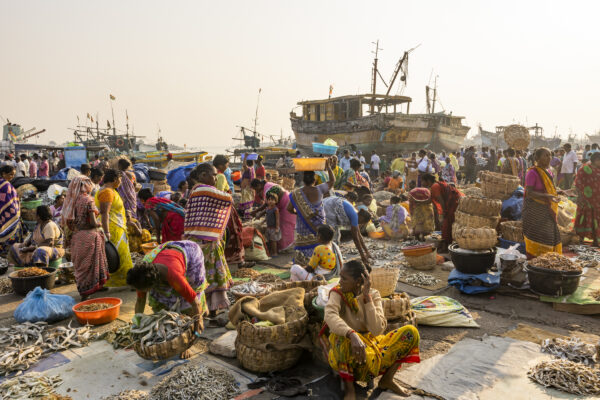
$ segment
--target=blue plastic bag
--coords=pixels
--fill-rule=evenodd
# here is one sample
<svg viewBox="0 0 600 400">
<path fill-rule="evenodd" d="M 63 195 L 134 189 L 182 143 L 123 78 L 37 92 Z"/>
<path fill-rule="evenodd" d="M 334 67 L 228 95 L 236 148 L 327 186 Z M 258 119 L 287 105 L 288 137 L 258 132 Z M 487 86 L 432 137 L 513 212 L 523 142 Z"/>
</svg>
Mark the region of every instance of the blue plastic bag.
<svg viewBox="0 0 600 400">
<path fill-rule="evenodd" d="M 502 203 L 501 216 L 502 218 L 510 220 L 515 221 L 521 220 L 523 205 L 524 190 L 521 186 L 515 190 L 510 198 L 506 200 Z"/>
<path fill-rule="evenodd" d="M 51 294 L 51 292 L 38 286 L 33 291 L 29 292 L 21 304 L 15 309 L 14 316 L 18 323 L 44 321 L 49 323 L 59 321 L 70 317 L 73 313 L 72 308 L 76 303 L 72 297 L 67 295 L 61 295 Z"/>
<path fill-rule="evenodd" d="M 169 185 L 174 192 L 178 190 L 178 185 L 189 177 L 190 172 L 199 164 L 196 163 L 191 163 L 191 164 L 179 167 L 169 171 L 166 178 Z"/>
<path fill-rule="evenodd" d="M 138 163 L 140 164 L 135 164 L 133 167 L 134 173 L 136 177 L 136 181 L 141 184 L 142 183 L 146 183 L 150 182 L 149 174 L 148 172 L 149 170 L 147 165 L 142 163 Z"/>
</svg>

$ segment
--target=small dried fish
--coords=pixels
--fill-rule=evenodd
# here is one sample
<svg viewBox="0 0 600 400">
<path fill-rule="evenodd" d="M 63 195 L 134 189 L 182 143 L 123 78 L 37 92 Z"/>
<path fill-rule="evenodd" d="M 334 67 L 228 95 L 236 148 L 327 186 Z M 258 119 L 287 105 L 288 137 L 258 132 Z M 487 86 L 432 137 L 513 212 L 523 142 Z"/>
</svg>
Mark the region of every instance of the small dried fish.
<svg viewBox="0 0 600 400">
<path fill-rule="evenodd" d="M 598 289 L 590 292 L 591 297 L 595 299 L 593 300 L 600 301 L 600 289 Z"/>
<path fill-rule="evenodd" d="M 230 290 L 238 294 L 261 294 L 267 291 L 269 287 L 268 285 L 262 284 L 252 281 L 253 282 L 248 282 L 237 285 Z"/>
<path fill-rule="evenodd" d="M 568 393 L 583 395 L 595 395 L 600 394 L 600 374 L 598 369 L 594 369 L 579 363 L 567 360 L 553 360 L 542 362 L 530 369 L 527 375 L 532 380 L 546 387 L 553 387 Z"/>
<path fill-rule="evenodd" d="M 75 310 L 85 312 L 98 311 L 110 308 L 114 306 L 113 304 L 107 303 L 89 303 L 91 304 L 86 304 L 79 307 Z"/>
<path fill-rule="evenodd" d="M 176 370 L 170 375 L 154 386 L 150 393 L 149 400 L 185 400 L 189 399 L 204 400 L 231 399 L 237 396 L 240 392 L 239 388 L 232 374 L 226 371 L 209 367 L 202 365 L 187 365 Z"/>
<path fill-rule="evenodd" d="M 558 358 L 572 361 L 582 363 L 586 365 L 592 365 L 596 363 L 600 363 L 600 359 L 597 359 L 597 350 L 596 346 L 581 341 L 581 339 L 577 337 L 570 337 L 567 339 L 555 338 L 542 340 L 541 351 L 552 355 Z"/>
<path fill-rule="evenodd" d="M 172 311 L 168 311 L 163 309 L 156 313 L 150 315 L 138 314 L 134 316 L 132 325 L 130 330 L 134 339 L 143 347 L 165 342 L 173 339 L 183 334 L 194 322 L 192 318 Z"/>
<path fill-rule="evenodd" d="M 136 390 L 125 390 L 115 395 L 111 395 L 103 398 L 102 400 L 148 400 L 148 394 L 142 391 Z"/>
<path fill-rule="evenodd" d="M 255 282 L 260 283 L 276 283 L 274 282 L 282 281 L 282 279 L 276 275 L 269 273 L 260 273 L 259 276 L 254 279 Z"/>
<path fill-rule="evenodd" d="M 247 278 L 254 279 L 261 275 L 260 272 L 250 268 L 241 268 L 236 271 L 232 273 L 232 277 L 237 278 Z"/>
<path fill-rule="evenodd" d="M 0 295 L 10 294 L 13 293 L 12 283 L 9 277 L 3 277 L 1 278 L 0 279 Z"/>
<path fill-rule="evenodd" d="M 426 286 L 432 286 L 440 282 L 440 280 L 432 275 L 426 274 L 422 272 L 420 272 L 413 274 L 409 275 L 404 279 L 406 283 L 413 285 Z"/>
<path fill-rule="evenodd" d="M 5 399 L 36 399 L 57 398 L 57 395 L 53 391 L 64 382 L 59 375 L 53 376 L 47 376 L 36 373 L 31 373 L 29 374 L 20 376 L 7 380 L 0 384 L 0 398 Z"/>
<path fill-rule="evenodd" d="M 532 260 L 528 261 L 529 264 L 535 267 L 548 269 L 560 271 L 581 271 L 582 269 L 580 265 L 574 263 L 569 259 L 560 254 L 553 252 L 549 252 L 537 257 Z"/>
<path fill-rule="evenodd" d="M 576 253 L 577 253 L 577 259 L 582 265 L 584 267 L 592 268 L 597 267 L 600 262 L 600 252 L 596 249 L 589 246 L 581 245 L 571 245 L 570 249 Z"/>
<path fill-rule="evenodd" d="M 127 325 L 116 327 L 104 333 L 101 338 L 105 339 L 108 343 L 112 344 L 115 350 L 121 348 L 127 349 L 132 347 L 136 343 L 131 332 L 131 325 L 127 323 Z"/>
<path fill-rule="evenodd" d="M 21 270 L 17 271 L 16 275 L 19 277 L 29 277 L 47 275 L 48 271 L 35 267 L 28 267 L 30 268 L 25 268 Z"/>
</svg>

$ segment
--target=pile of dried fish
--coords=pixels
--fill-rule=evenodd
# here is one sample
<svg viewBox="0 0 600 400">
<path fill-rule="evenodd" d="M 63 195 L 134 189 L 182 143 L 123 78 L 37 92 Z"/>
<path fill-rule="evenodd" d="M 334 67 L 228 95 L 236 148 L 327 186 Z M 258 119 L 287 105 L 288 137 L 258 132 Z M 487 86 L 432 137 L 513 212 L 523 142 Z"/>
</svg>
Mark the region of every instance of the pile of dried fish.
<svg viewBox="0 0 600 400">
<path fill-rule="evenodd" d="M 598 289 L 590 292 L 591 297 L 595 300 L 598 301 L 600 301 L 600 289 Z"/>
<path fill-rule="evenodd" d="M 588 246 L 580 245 L 571 245 L 570 247 L 577 255 L 577 259 L 580 264 L 584 267 L 593 268 L 597 267 L 600 263 L 600 251 Z"/>
<path fill-rule="evenodd" d="M 550 252 L 542 255 L 528 262 L 532 266 L 540 268 L 544 268 L 559 271 L 581 271 L 582 269 L 580 265 L 574 263 L 569 259 L 560 254 L 554 252 Z"/>
<path fill-rule="evenodd" d="M 541 351 L 552 355 L 561 359 L 565 359 L 576 362 L 582 363 L 586 365 L 592 365 L 596 363 L 600 363 L 599 354 L 597 354 L 598 349 L 594 345 L 583 342 L 577 337 L 570 337 L 567 339 L 556 338 L 543 340 L 541 346 Z"/>
<path fill-rule="evenodd" d="M 106 303 L 98 302 L 100 303 L 93 303 L 82 305 L 75 310 L 85 312 L 98 311 L 110 308 L 114 306 L 114 304 Z"/>
<path fill-rule="evenodd" d="M 42 358 L 52 353 L 74 347 L 81 347 L 86 345 L 97 336 L 91 331 L 89 326 L 78 328 L 59 326 L 48 328 L 47 324 L 43 322 L 31 323 L 27 322 L 22 324 L 16 324 L 6 328 L 0 328 L 0 375 L 6 375 L 13 371 L 22 371 L 28 369 Z"/>
<path fill-rule="evenodd" d="M 422 272 L 420 272 L 413 274 L 409 275 L 404 279 L 406 283 L 413 285 L 426 286 L 432 286 L 440 282 L 440 280 L 432 275 L 426 274 Z"/>
<path fill-rule="evenodd" d="M 134 339 L 143 347 L 165 342 L 180 336 L 193 324 L 194 320 L 187 316 L 175 312 L 169 311 L 163 309 L 156 313 L 150 315 L 136 314 L 133 319 L 131 330 Z"/>
<path fill-rule="evenodd" d="M 134 339 L 131 332 L 131 324 L 115 327 L 102 335 L 102 338 L 112 345 L 115 350 L 121 348 L 127 349 L 132 347 L 135 343 Z"/>
<path fill-rule="evenodd" d="M 35 267 L 28 267 L 30 268 L 25 268 L 21 270 L 17 271 L 16 275 L 21 278 L 26 277 L 40 276 L 47 275 L 48 271 Z"/>
<path fill-rule="evenodd" d="M 529 370 L 528 377 L 532 380 L 546 387 L 553 387 L 568 393 L 583 395 L 595 395 L 600 394 L 600 374 L 598 369 L 594 369 L 579 363 L 567 360 L 553 360 L 551 361 L 545 361 L 538 364 Z"/>
<path fill-rule="evenodd" d="M 282 281 L 282 279 L 276 275 L 269 273 L 261 273 L 261 274 L 253 280 L 258 283 L 274 283 L 280 281 Z"/>
<path fill-rule="evenodd" d="M 421 245 L 425 244 L 424 243 L 414 239 L 412 240 L 407 240 L 401 243 L 399 247 L 401 248 L 399 249 L 405 249 L 403 248 L 409 247 Z"/>
<path fill-rule="evenodd" d="M 261 275 L 259 272 L 253 269 L 249 268 L 242 268 L 232 273 L 232 277 L 237 278 L 247 278 L 254 279 Z"/>
<path fill-rule="evenodd" d="M 262 284 L 252 281 L 253 282 L 248 282 L 236 285 L 231 290 L 235 293 L 239 295 L 251 295 L 262 294 L 269 290 L 269 285 Z"/>
<path fill-rule="evenodd" d="M 0 295 L 3 295 L 13 293 L 12 283 L 9 277 L 3 277 L 1 278 L 0 279 Z"/>
<path fill-rule="evenodd" d="M 148 400 L 148 394 L 142 391 L 136 390 L 125 390 L 115 395 L 111 395 L 103 398 L 102 400 Z"/>
<path fill-rule="evenodd" d="M 55 395 L 54 390 L 64 382 L 59 375 L 53 376 L 46 376 L 35 373 L 31 373 L 29 374 L 20 376 L 7 380 L 0 384 L 0 398 L 5 399 L 44 399 L 51 398 Z"/>
<path fill-rule="evenodd" d="M 149 400 L 181 400 L 188 399 L 205 400 L 228 399 L 236 397 L 240 392 L 233 376 L 229 372 L 201 365 L 188 365 L 176 370 L 169 376 L 164 379 L 151 390 Z"/>
</svg>

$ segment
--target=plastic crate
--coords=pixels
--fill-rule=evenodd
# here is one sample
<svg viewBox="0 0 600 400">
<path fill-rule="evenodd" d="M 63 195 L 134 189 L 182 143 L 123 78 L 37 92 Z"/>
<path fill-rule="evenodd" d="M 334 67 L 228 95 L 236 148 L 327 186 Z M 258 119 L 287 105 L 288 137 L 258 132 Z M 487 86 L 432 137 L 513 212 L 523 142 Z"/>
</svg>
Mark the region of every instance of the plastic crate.
<svg viewBox="0 0 600 400">
<path fill-rule="evenodd" d="M 331 146 L 320 143 L 312 143 L 313 151 L 313 152 L 318 154 L 335 155 L 337 151 L 338 147 L 339 146 Z"/>
</svg>

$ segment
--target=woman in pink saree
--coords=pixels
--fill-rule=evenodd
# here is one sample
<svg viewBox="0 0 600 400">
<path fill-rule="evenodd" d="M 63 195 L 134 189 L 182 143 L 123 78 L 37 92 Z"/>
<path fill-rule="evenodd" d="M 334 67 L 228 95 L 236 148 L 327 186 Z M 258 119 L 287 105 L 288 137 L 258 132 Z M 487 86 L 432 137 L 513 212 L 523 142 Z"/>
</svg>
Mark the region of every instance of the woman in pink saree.
<svg viewBox="0 0 600 400">
<path fill-rule="evenodd" d="M 264 180 L 255 179 L 251 182 L 251 186 L 257 193 L 261 194 L 262 199 L 265 199 L 268 192 L 272 192 L 277 194 L 279 201 L 278 206 L 280 218 L 280 228 L 282 236 L 281 240 L 278 243 L 278 250 L 279 252 L 290 248 L 294 243 L 294 236 L 296 221 L 296 216 L 288 211 L 287 208 L 289 201 L 289 193 L 280 186 L 272 182 L 267 182 Z M 266 208 L 266 201 L 262 206 L 254 210 L 252 214 L 254 216 Z"/>
</svg>

